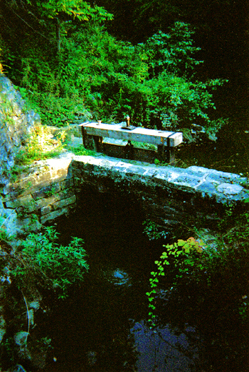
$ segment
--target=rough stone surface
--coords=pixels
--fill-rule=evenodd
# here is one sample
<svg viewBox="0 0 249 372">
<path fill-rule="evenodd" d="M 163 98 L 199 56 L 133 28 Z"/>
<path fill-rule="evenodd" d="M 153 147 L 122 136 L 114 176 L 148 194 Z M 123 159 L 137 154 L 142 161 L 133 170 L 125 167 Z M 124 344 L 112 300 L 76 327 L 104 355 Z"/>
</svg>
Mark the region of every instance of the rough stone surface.
<svg viewBox="0 0 249 372">
<path fill-rule="evenodd" d="M 225 183 L 221 183 L 217 188 L 217 191 L 222 192 L 227 195 L 236 195 L 240 193 L 243 189 L 243 187 L 239 185 L 229 184 Z"/>
<path fill-rule="evenodd" d="M 26 172 L 20 175 L 14 183 L 8 182 L 2 190 L 2 196 L 0 206 L 0 225 L 6 231 L 7 235 L 12 235 L 21 236 L 33 231 L 41 229 L 42 225 L 55 219 L 64 214 L 68 214 L 76 205 L 76 198 L 73 185 L 72 175 L 68 169 L 72 160 L 72 154 L 66 153 L 57 158 L 37 162 L 26 168 Z"/>
<path fill-rule="evenodd" d="M 20 149 L 26 143 L 26 139 L 31 127 L 40 122 L 39 116 L 32 111 L 25 112 L 24 103 L 20 95 L 15 89 L 10 80 L 0 73 L 0 134 L 1 132 L 0 141 L 0 184 L 5 185 L 8 181 L 8 173 L 10 169 L 14 164 L 14 159 L 17 153 Z"/>
<path fill-rule="evenodd" d="M 157 166 L 139 162 L 131 162 L 114 158 L 82 156 L 75 156 L 71 165 L 76 195 L 85 187 L 89 186 L 103 193 L 106 192 L 121 191 L 132 197 L 143 211 L 146 217 L 171 231 L 175 230 L 177 226 L 194 226 L 201 223 L 206 227 L 215 230 L 219 221 L 224 216 L 226 205 L 232 205 L 238 209 L 243 209 L 243 200 L 249 196 L 243 185 L 248 182 L 246 178 L 238 175 L 194 166 L 184 169 L 169 166 L 165 167 Z"/>
</svg>

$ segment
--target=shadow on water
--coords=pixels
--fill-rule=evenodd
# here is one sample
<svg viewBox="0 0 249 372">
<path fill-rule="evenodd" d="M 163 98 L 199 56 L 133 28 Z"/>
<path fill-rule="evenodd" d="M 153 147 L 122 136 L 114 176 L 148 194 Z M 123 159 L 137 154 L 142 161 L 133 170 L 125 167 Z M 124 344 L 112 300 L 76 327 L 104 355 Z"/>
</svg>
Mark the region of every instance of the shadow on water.
<svg viewBox="0 0 249 372">
<path fill-rule="evenodd" d="M 162 250 L 162 242 L 152 244 L 142 232 L 142 223 L 144 216 L 139 212 L 137 204 L 124 195 L 95 193 L 89 189 L 82 193 L 78 211 L 68 219 L 62 218 L 57 225 L 63 244 L 67 244 L 71 236 L 77 236 L 84 239 L 90 268 L 83 284 L 78 288 L 73 289 L 68 299 L 52 304 L 53 311 L 47 326 L 49 334 L 53 341 L 54 349 L 48 360 L 47 370 L 53 372 L 79 372 L 83 371 L 114 372 L 130 371 L 147 372 L 180 372 L 196 371 L 208 372 L 217 370 L 210 368 L 204 368 L 206 362 L 203 358 L 201 338 L 194 325 L 185 324 L 179 328 L 170 325 L 174 310 L 169 314 L 164 314 L 166 320 L 162 327 L 150 330 L 146 323 L 148 304 L 146 294 L 150 272 L 154 268 L 153 263 L 158 257 Z M 202 314 L 204 322 L 207 314 Z M 212 317 L 208 316 L 208 321 L 212 321 Z M 182 312 L 186 310 L 183 303 Z"/>
</svg>

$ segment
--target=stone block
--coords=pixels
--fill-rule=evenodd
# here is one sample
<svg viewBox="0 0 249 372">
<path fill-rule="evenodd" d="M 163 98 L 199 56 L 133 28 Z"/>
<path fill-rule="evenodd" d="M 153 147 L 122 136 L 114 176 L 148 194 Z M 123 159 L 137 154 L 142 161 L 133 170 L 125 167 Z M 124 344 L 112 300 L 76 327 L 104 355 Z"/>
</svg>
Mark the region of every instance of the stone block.
<svg viewBox="0 0 249 372">
<path fill-rule="evenodd" d="M 27 343 L 27 338 L 28 340 L 29 333 L 24 331 L 21 331 L 17 333 L 14 336 L 14 340 L 16 344 L 17 345 L 22 347 L 26 345 Z"/>
<path fill-rule="evenodd" d="M 42 186 L 42 187 L 40 186 L 32 192 L 33 197 L 35 200 L 45 198 L 47 198 L 58 193 L 61 189 L 60 182 L 57 182 L 51 183 L 51 181 L 49 185 Z"/>
<path fill-rule="evenodd" d="M 41 215 L 47 214 L 51 212 L 52 210 L 52 208 L 49 204 L 48 206 L 42 207 L 41 210 Z"/>
<path fill-rule="evenodd" d="M 18 218 L 16 221 L 16 228 L 18 233 L 20 234 L 24 233 L 28 233 L 32 231 L 39 231 L 42 227 L 41 223 L 37 220 L 39 219 L 34 219 L 32 215 L 31 217 L 27 217 L 22 219 Z"/>
<path fill-rule="evenodd" d="M 53 209 L 57 209 L 62 208 L 71 204 L 77 203 L 76 202 L 76 196 L 74 195 L 69 198 L 61 200 L 53 204 Z"/>
<path fill-rule="evenodd" d="M 217 191 L 222 193 L 226 195 L 236 195 L 240 193 L 243 189 L 243 187 L 239 185 L 234 184 L 222 183 L 217 187 Z"/>
<path fill-rule="evenodd" d="M 200 192 L 204 195 L 206 194 L 212 196 L 212 195 L 217 193 L 217 187 L 219 184 L 219 183 L 213 180 L 208 182 L 208 181 L 205 180 L 197 185 L 196 190 Z"/>
<path fill-rule="evenodd" d="M 43 184 L 49 184 L 51 182 L 52 178 L 51 174 L 49 173 L 51 172 L 46 172 L 44 173 L 38 173 L 34 174 L 34 177 L 35 183 L 37 186 Z"/>
<path fill-rule="evenodd" d="M 45 197 L 40 199 L 36 201 L 37 205 L 37 209 L 41 209 L 50 205 L 54 203 L 60 199 L 60 198 L 59 194 L 57 194 L 50 196 L 45 198 Z"/>
<path fill-rule="evenodd" d="M 36 204 L 34 200 L 31 195 L 25 195 L 27 196 L 20 197 L 13 200 L 7 201 L 6 202 L 6 207 L 9 208 L 16 208 L 20 207 L 25 208 L 25 210 L 29 213 L 30 213 L 36 210 Z"/>
<path fill-rule="evenodd" d="M 197 176 L 190 175 L 186 173 L 183 173 L 178 177 L 174 179 L 173 183 L 178 189 L 183 190 L 187 192 L 195 192 L 195 189 L 201 181 L 199 177 Z"/>
<path fill-rule="evenodd" d="M 58 209 L 50 213 L 43 216 L 41 216 L 41 223 L 44 224 L 48 222 L 50 222 L 54 220 L 62 215 L 66 215 L 70 212 L 70 208 L 68 207 L 66 208 Z"/>
<path fill-rule="evenodd" d="M 72 177 L 70 178 L 68 178 L 59 182 L 61 190 L 73 188 L 74 184 L 74 181 Z"/>
<path fill-rule="evenodd" d="M 51 179 L 54 180 L 62 180 L 66 178 L 68 173 L 68 169 L 66 168 L 60 168 L 62 169 L 51 170 Z"/>
</svg>

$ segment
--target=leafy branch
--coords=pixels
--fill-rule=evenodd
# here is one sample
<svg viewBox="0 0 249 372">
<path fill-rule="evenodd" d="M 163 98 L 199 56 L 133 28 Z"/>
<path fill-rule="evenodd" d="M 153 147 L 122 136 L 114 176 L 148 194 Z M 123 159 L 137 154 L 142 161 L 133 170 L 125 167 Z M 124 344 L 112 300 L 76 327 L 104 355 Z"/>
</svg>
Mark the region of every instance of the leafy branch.
<svg viewBox="0 0 249 372">
<path fill-rule="evenodd" d="M 155 299 L 160 295 L 158 289 L 160 278 L 165 276 L 165 267 L 169 266 L 169 270 L 172 272 L 176 268 L 178 269 L 175 275 L 175 280 L 173 280 L 173 286 L 177 284 L 177 281 L 182 279 L 184 275 L 188 273 L 189 268 L 196 264 L 196 255 L 200 255 L 202 253 L 204 244 L 202 241 L 198 241 L 191 237 L 185 241 L 185 240 L 180 239 L 176 242 L 172 244 L 162 245 L 166 249 L 160 257 L 160 260 L 155 261 L 156 267 L 157 265 L 157 270 L 151 272 L 151 278 L 149 279 L 150 287 L 150 291 L 145 294 L 148 296 L 149 306 L 148 304 L 150 310 L 148 314 L 149 318 L 148 319 L 152 327 L 156 326 L 155 319 L 156 321 L 156 313 L 155 315 L 156 308 Z M 203 267 L 200 263 L 198 268 L 203 269 Z"/>
</svg>

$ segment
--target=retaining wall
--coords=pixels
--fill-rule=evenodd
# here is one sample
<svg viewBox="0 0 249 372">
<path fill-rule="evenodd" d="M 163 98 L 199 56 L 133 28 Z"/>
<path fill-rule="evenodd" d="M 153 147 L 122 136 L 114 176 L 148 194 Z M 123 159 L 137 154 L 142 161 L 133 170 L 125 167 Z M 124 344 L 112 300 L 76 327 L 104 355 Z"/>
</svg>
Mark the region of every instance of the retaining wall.
<svg viewBox="0 0 249 372">
<path fill-rule="evenodd" d="M 52 222 L 62 215 L 67 215 L 73 211 L 76 206 L 76 196 L 74 190 L 74 185 L 72 175 L 69 168 L 72 160 L 72 154 L 66 154 L 58 158 L 36 162 L 29 167 L 25 167 L 23 173 L 18 175 L 17 180 L 6 185 L 2 191 L 2 202 L 0 206 L 0 215 L 3 219 L 2 228 L 5 228 L 8 235 L 22 235 L 32 231 L 38 231 L 44 224 Z"/>
</svg>

